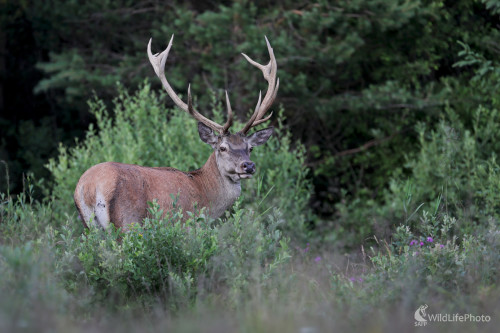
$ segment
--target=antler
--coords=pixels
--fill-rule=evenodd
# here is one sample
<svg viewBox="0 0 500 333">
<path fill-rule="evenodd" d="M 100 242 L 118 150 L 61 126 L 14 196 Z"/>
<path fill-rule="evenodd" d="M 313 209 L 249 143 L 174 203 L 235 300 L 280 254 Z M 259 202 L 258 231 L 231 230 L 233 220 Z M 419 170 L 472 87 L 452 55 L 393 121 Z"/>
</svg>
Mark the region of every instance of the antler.
<svg viewBox="0 0 500 333">
<path fill-rule="evenodd" d="M 261 104 L 261 92 L 259 92 L 259 99 L 253 114 L 240 133 L 245 134 L 247 133 L 249 129 L 269 120 L 273 113 L 263 119 L 262 118 L 273 103 L 277 94 L 279 86 L 279 78 L 276 80 L 277 68 L 277 64 L 273 50 L 266 36 L 265 38 L 270 58 L 270 62 L 265 66 L 262 65 L 254 61 L 245 54 L 243 52 L 242 54 L 250 64 L 260 69 L 268 83 L 268 90 Z"/>
<path fill-rule="evenodd" d="M 173 34 L 167 47 L 163 52 L 152 55 L 151 49 L 152 37 L 149 42 L 147 49 L 148 57 L 153 67 L 156 74 L 160 79 L 167 93 L 178 107 L 191 115 L 193 118 L 209 127 L 213 130 L 218 132 L 222 135 L 227 133 L 233 121 L 233 115 L 230 104 L 228 95 L 226 90 L 226 98 L 228 117 L 227 122 L 222 126 L 211 120 L 205 117 L 195 110 L 192 105 L 192 99 L 190 89 L 190 84 L 188 87 L 188 104 L 183 102 L 174 91 L 168 82 L 165 75 L 165 65 L 173 40 L 174 36 Z"/>
</svg>

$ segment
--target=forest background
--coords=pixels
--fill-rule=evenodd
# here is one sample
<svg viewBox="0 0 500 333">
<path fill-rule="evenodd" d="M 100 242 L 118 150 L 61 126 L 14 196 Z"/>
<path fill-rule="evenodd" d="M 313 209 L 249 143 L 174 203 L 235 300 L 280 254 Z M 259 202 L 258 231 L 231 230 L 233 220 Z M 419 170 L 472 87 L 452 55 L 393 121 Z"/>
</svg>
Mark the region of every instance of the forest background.
<svg viewBox="0 0 500 333">
<path fill-rule="evenodd" d="M 237 313 L 246 313 L 234 298 L 234 289 L 248 296 L 255 287 L 276 289 L 269 266 L 286 275 L 291 263 L 299 261 L 305 271 L 330 259 L 331 266 L 320 274 L 329 307 L 349 304 L 361 314 L 349 315 L 354 322 L 373 312 L 377 303 L 412 312 L 426 296 L 435 295 L 435 303 L 452 310 L 471 309 L 499 314 L 498 270 L 500 261 L 498 221 L 500 214 L 499 122 L 500 54 L 500 0 L 417 1 L 390 0 L 288 1 L 80 1 L 70 0 L 26 1 L 0 0 L 0 191 L 2 195 L 0 227 L 0 266 L 4 271 L 3 289 L 16 281 L 17 262 L 45 262 L 37 273 L 64 284 L 64 297 L 57 292 L 39 300 L 41 305 L 64 298 L 71 310 L 84 308 L 88 319 L 91 305 L 110 306 L 110 295 L 124 295 L 119 306 L 140 298 L 144 310 L 144 294 L 160 301 L 161 307 L 180 309 L 200 298 L 201 293 L 221 295 L 221 285 L 233 292 L 222 293 Z M 243 122 L 256 103 L 259 90 L 267 89 L 260 73 L 242 58 L 242 51 L 263 64 L 268 58 L 264 37 L 268 36 L 277 58 L 280 87 L 271 124 L 279 128 L 276 136 L 255 160 L 262 173 L 246 185 L 244 197 L 223 220 L 228 224 L 247 216 L 248 225 L 240 231 L 239 245 L 232 244 L 221 226 L 201 225 L 201 239 L 182 238 L 181 244 L 199 244 L 205 261 L 192 264 L 189 249 L 168 258 L 188 258 L 168 274 L 157 267 L 118 267 L 111 265 L 108 257 L 99 257 L 96 248 L 118 251 L 125 259 L 131 252 L 126 243 L 96 232 L 83 232 L 70 199 L 80 173 L 93 164 L 111 159 L 122 162 L 192 169 L 200 167 L 209 152 L 198 139 L 194 122 L 175 109 L 155 76 L 146 54 L 146 44 L 152 36 L 154 53 L 164 49 L 172 33 L 176 38 L 166 66 L 169 80 L 176 91 L 185 95 L 190 82 L 197 106 L 206 115 L 221 118 L 220 105 L 227 88 L 236 117 Z M 148 282 L 130 279 L 132 275 L 158 269 L 158 275 Z M 233 247 L 256 253 L 249 258 L 227 259 Z M 200 277 L 215 271 L 228 273 L 222 278 L 209 279 L 208 286 L 199 286 Z M 220 258 L 237 261 L 239 265 L 220 269 Z M 249 237 L 258 233 L 265 245 L 253 247 Z M 84 293 L 88 303 L 75 305 L 71 297 Z M 62 309 L 52 309 L 49 318 L 69 317 Z M 241 271 L 248 263 L 252 259 L 251 267 L 262 269 L 256 279 L 253 271 Z M 372 295 L 371 289 L 393 290 L 390 296 Z M 148 245 L 155 256 L 165 250 L 155 243 Z M 83 272 L 84 280 L 68 278 L 68 272 Z M 31 281 L 22 287 L 28 293 L 38 286 Z M 413 291 L 407 291 L 396 281 L 407 280 Z M 153 224 L 162 222 L 153 205 Z M 459 301 L 449 298 L 455 290 L 464 297 Z M 315 317 L 301 308 L 287 310 Z M 141 240 L 130 235 L 130 247 Z M 184 301 L 172 305 L 172 294 Z M 199 283 L 197 293 L 188 288 Z M 208 247 L 207 239 L 219 240 Z M 422 243 L 420 252 L 411 247 Z M 58 267 L 49 274 L 44 268 Z"/>
</svg>

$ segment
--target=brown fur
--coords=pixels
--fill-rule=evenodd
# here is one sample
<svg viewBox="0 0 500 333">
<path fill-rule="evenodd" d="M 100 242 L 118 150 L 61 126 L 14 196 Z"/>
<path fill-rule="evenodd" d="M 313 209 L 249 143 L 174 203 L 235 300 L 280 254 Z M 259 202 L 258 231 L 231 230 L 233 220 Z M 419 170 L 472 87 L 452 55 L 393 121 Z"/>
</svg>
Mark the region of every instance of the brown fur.
<svg viewBox="0 0 500 333">
<path fill-rule="evenodd" d="M 81 197 L 89 208 L 97 206 L 96 193 L 100 190 L 106 202 L 110 221 L 117 227 L 122 228 L 131 223 L 140 222 L 147 216 L 148 203 L 156 199 L 162 209 L 166 211 L 172 209 L 173 200 L 170 193 L 177 197 L 177 205 L 184 211 L 192 211 L 196 208 L 207 207 L 209 211 L 216 204 L 215 200 L 219 198 L 224 186 L 219 171 L 215 162 L 215 154 L 212 154 L 204 166 L 200 169 L 188 173 L 172 168 L 161 167 L 157 168 L 111 162 L 101 163 L 90 168 L 82 175 L 76 187 L 74 200 L 82 220 L 86 222 L 82 212 L 82 208 L 79 204 Z"/>
</svg>

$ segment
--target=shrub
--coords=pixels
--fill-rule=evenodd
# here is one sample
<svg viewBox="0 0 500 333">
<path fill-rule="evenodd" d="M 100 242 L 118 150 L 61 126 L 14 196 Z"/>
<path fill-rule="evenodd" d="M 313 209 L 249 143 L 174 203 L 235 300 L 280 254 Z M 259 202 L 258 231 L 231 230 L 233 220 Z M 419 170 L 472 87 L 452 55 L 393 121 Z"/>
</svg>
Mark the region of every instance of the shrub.
<svg viewBox="0 0 500 333">
<path fill-rule="evenodd" d="M 202 214 L 198 217 L 192 216 L 182 223 L 180 211 L 170 212 L 163 218 L 163 212 L 155 202 L 148 210 L 152 218 L 146 218 L 143 224 L 134 224 L 128 233 L 123 233 L 118 230 L 105 231 L 94 227 L 88 230 L 73 245 L 75 254 L 82 266 L 85 277 L 89 284 L 94 287 L 101 297 L 112 294 L 123 302 L 136 298 L 147 300 L 150 296 L 170 299 L 171 305 L 186 303 L 195 296 L 197 276 L 207 272 L 207 263 L 217 250 L 217 231 L 210 220 Z"/>
<path fill-rule="evenodd" d="M 340 217 L 337 232 L 329 236 L 335 239 L 340 238 L 348 239 L 348 243 L 358 242 L 374 233 L 381 237 L 387 238 L 398 224 L 408 224 L 421 232 L 421 224 L 418 218 L 420 211 L 425 210 L 433 214 L 438 213 L 456 217 L 458 222 L 455 228 L 456 236 L 460 238 L 467 234 L 480 234 L 488 226 L 490 219 L 500 220 L 500 166 L 497 161 L 497 153 L 500 147 L 500 135 L 497 129 L 500 118 L 499 104 L 491 89 L 497 86 L 498 70 L 500 66 L 479 58 L 475 55 L 472 63 L 481 64 L 470 86 L 466 89 L 468 95 L 483 96 L 483 104 L 466 111 L 455 109 L 451 106 L 446 107 L 440 121 L 435 124 L 418 123 L 415 127 L 420 147 L 418 152 L 407 156 L 405 165 L 393 171 L 386 190 L 382 191 L 379 201 L 361 193 L 354 197 L 344 194 L 344 200 L 337 205 Z M 464 63 L 468 64 L 471 60 L 469 55 Z M 493 73 L 489 75 L 485 74 L 485 68 Z M 353 234 L 350 230 L 357 230 L 357 235 Z"/>
<path fill-rule="evenodd" d="M 408 326 L 408 320 L 413 320 L 413 313 L 421 304 L 429 304 L 432 312 L 451 313 L 470 313 L 490 315 L 494 313 L 490 303 L 484 301 L 490 292 L 497 293 L 498 273 L 500 266 L 500 232 L 496 222 L 489 223 L 485 232 L 477 235 L 464 235 L 458 238 L 453 232 L 454 226 L 461 223 L 457 219 L 445 214 L 433 214 L 423 211 L 417 214 L 423 226 L 413 227 L 403 223 L 394 230 L 392 242 L 375 239 L 375 245 L 362 250 L 363 259 L 350 263 L 342 270 L 329 268 L 331 293 L 327 298 L 339 307 L 348 307 L 347 318 L 356 324 L 365 319 L 382 316 L 382 320 L 393 323 L 390 319 L 397 313 L 404 318 L 404 325 Z"/>
<path fill-rule="evenodd" d="M 419 302 L 425 302 L 432 298 L 438 303 L 454 306 L 461 303 L 452 301 L 457 294 L 475 294 L 488 287 L 495 284 L 498 280 L 498 269 L 500 265 L 500 232 L 497 225 L 491 222 L 486 233 L 476 236 L 466 235 L 462 237 L 452 236 L 449 231 L 458 220 L 445 214 L 436 221 L 430 221 L 426 219 L 427 214 L 423 214 L 422 219 L 429 231 L 428 236 L 423 236 L 413 233 L 409 226 L 399 226 L 394 235 L 395 241 L 379 252 L 372 249 L 373 253 L 370 259 L 375 269 L 371 277 L 371 283 L 380 284 L 383 279 L 384 284 L 391 285 L 390 289 L 383 291 L 386 297 L 398 300 L 403 298 L 412 297 L 412 306 L 417 306 Z M 418 297 L 409 296 L 413 294 Z"/>
<path fill-rule="evenodd" d="M 454 114 L 450 111 L 450 120 L 442 120 L 433 131 L 421 123 L 418 127 L 421 150 L 414 157 L 409 157 L 405 166 L 411 172 L 409 177 L 402 176 L 402 170 L 396 170 L 387 190 L 383 192 L 383 203 L 360 196 L 346 200 L 338 205 L 342 223 L 338 230 L 339 234 L 349 234 L 349 228 L 361 232 L 356 235 L 349 235 L 359 242 L 374 233 L 383 238 L 389 236 L 398 224 L 409 224 L 421 231 L 421 223 L 418 218 L 421 211 L 426 210 L 431 213 L 444 213 L 458 217 L 457 231 L 462 235 L 473 232 L 478 232 L 477 226 L 487 226 L 489 218 L 500 218 L 498 189 L 500 181 L 495 149 L 487 146 L 489 142 L 496 142 L 497 130 L 483 124 L 499 123 L 499 111 L 478 107 L 471 130 L 466 128 L 454 118 Z"/>
<path fill-rule="evenodd" d="M 27 185 L 25 191 L 16 196 L 12 196 L 5 193 L 0 193 L 0 244 L 4 244 L 17 245 L 38 239 L 44 235 L 46 227 L 52 222 L 54 216 L 51 203 L 42 203 L 33 198 L 33 193 L 35 185 L 31 175 L 28 175 L 23 182 Z"/>
<path fill-rule="evenodd" d="M 230 222 L 220 225 L 202 213 L 197 216 L 188 213 L 189 217 L 183 222 L 181 211 L 171 211 L 164 216 L 157 203 L 152 203 L 149 212 L 151 217 L 145 219 L 143 224 L 134 224 L 128 232 L 122 233 L 118 230 L 104 231 L 99 228 L 90 228 L 79 238 L 65 239 L 65 246 L 79 263 L 73 275 L 74 284 L 82 273 L 87 283 L 94 288 L 97 298 L 103 300 L 111 296 L 120 304 L 139 300 L 143 302 L 155 302 L 159 300 L 173 308 L 190 305 L 203 285 L 202 291 L 224 288 L 233 289 L 235 296 L 246 291 L 247 284 L 255 279 L 261 280 L 272 274 L 274 269 L 286 262 L 288 258 L 288 241 L 277 228 L 283 223 L 283 219 L 276 219 L 273 214 L 260 218 L 247 211 L 237 208 L 234 213 L 228 217 Z"/>
</svg>

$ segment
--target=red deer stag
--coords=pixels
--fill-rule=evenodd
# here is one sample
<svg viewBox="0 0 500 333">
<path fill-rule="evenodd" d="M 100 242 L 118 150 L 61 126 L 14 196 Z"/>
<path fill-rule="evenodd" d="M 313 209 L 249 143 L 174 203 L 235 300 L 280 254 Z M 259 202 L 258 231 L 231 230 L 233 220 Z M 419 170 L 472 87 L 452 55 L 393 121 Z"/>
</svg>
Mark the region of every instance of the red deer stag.
<svg viewBox="0 0 500 333">
<path fill-rule="evenodd" d="M 226 98 L 228 118 L 226 123 L 222 126 L 202 115 L 193 108 L 190 87 L 188 87 L 188 104 L 184 103 L 172 89 L 165 75 L 165 65 L 173 40 L 173 34 L 167 48 L 159 54 L 153 55 L 151 51 L 151 39 L 148 44 L 147 51 L 150 62 L 168 94 L 178 107 L 189 114 L 198 121 L 198 129 L 201 140 L 213 147 L 213 152 L 202 168 L 187 173 L 170 167 L 150 167 L 112 162 L 101 163 L 91 167 L 80 178 L 74 193 L 74 200 L 83 223 L 87 227 L 91 224 L 105 228 L 111 223 L 118 228 L 126 229 L 129 224 L 142 221 L 147 215 L 148 202 L 156 199 L 164 212 L 173 208 L 172 194 L 177 197 L 177 206 L 186 211 L 192 211 L 196 208 L 206 207 L 210 216 L 214 218 L 220 217 L 226 209 L 230 207 L 239 196 L 241 191 L 240 179 L 251 178 L 255 171 L 255 164 L 250 159 L 250 153 L 254 147 L 264 144 L 273 133 L 272 127 L 261 130 L 247 136 L 246 133 L 252 128 L 269 120 L 272 114 L 263 118 L 274 101 L 279 87 L 279 81 L 276 77 L 277 65 L 272 47 L 266 37 L 267 48 L 270 55 L 270 62 L 264 66 L 243 55 L 252 65 L 260 69 L 268 83 L 268 89 L 262 101 L 260 93 L 255 111 L 241 131 L 232 134 L 228 131 L 232 124 L 233 115 L 226 90 Z"/>
</svg>

